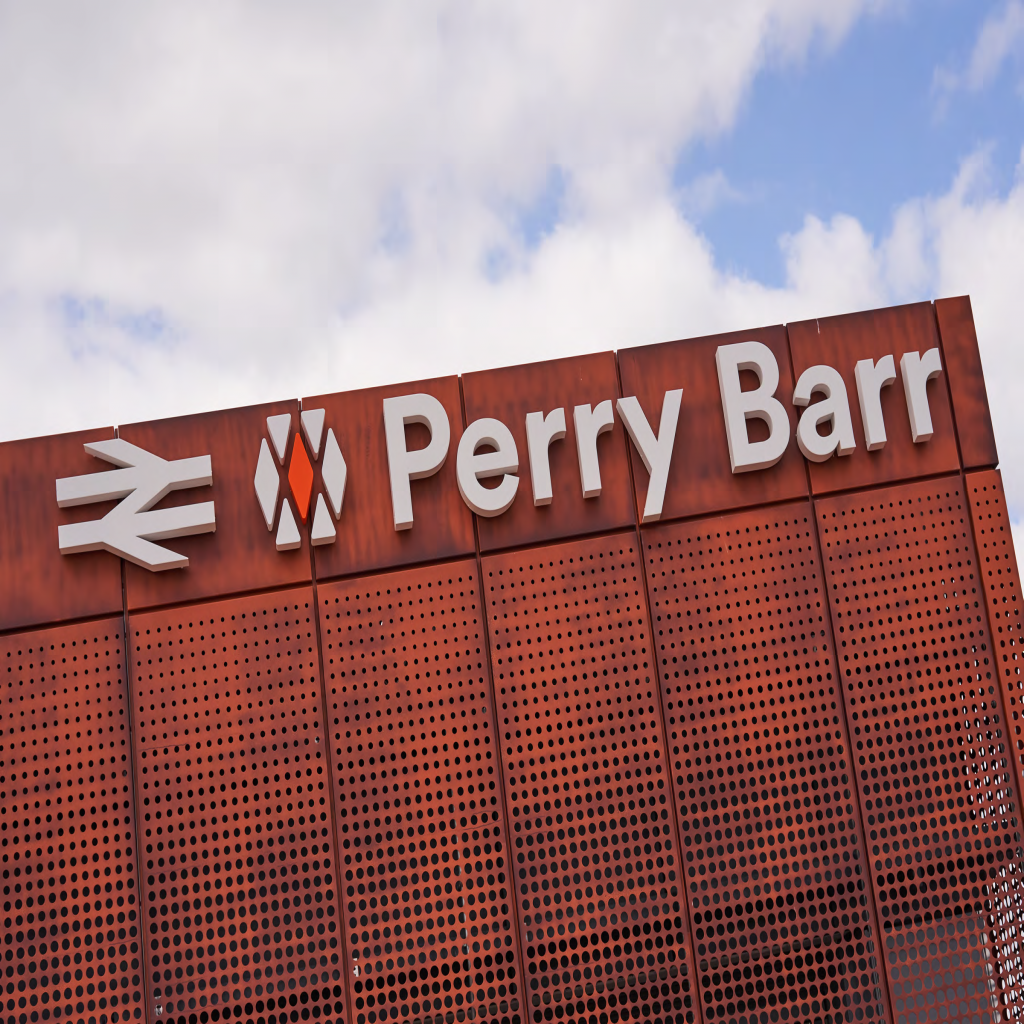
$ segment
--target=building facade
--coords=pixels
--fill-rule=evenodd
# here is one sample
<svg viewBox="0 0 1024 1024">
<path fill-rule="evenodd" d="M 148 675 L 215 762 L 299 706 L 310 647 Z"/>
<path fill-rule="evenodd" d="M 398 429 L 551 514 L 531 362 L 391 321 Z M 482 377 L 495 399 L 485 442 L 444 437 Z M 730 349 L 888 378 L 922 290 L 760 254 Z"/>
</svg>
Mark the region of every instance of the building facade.
<svg viewBox="0 0 1024 1024">
<path fill-rule="evenodd" d="M 1020 586 L 969 300 L 960 298 L 425 381 L 1 444 L 0 599 L 0 974 L 4 1024 L 166 1022 L 619 1021 L 760 1024 L 782 1021 L 994 1024 L 1019 1017 L 1021 862 Z"/>
</svg>

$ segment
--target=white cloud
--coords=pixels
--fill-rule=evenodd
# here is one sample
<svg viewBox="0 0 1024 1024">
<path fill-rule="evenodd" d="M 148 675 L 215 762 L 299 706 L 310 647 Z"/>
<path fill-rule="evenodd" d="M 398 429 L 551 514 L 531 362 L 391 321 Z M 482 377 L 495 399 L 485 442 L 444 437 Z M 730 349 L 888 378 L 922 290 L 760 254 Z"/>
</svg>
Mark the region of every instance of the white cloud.
<svg viewBox="0 0 1024 1024">
<path fill-rule="evenodd" d="M 964 85 L 974 92 L 991 83 L 1001 69 L 1005 61 L 1019 51 L 1024 40 L 1024 4 L 1017 0 L 1009 0 L 1002 10 L 989 16 L 983 24 L 976 41 L 964 77 Z"/>
<path fill-rule="evenodd" d="M 723 171 L 719 168 L 712 172 L 701 175 L 679 188 L 676 193 L 676 200 L 681 211 L 688 217 L 698 219 L 711 213 L 724 205 L 744 202 L 747 198 L 744 193 L 732 185 Z"/>
<path fill-rule="evenodd" d="M 936 71 L 935 88 L 943 101 L 952 93 L 960 89 L 977 92 L 989 85 L 998 75 L 1006 61 L 1014 57 L 1024 49 L 1024 4 L 1019 0 L 1008 0 L 1001 8 L 988 16 L 982 24 L 965 68 L 959 71 L 943 68 Z"/>
<path fill-rule="evenodd" d="M 669 335 L 686 331 L 692 319 L 677 317 L 681 280 L 715 277 L 706 248 L 668 206 L 670 165 L 688 140 L 727 130 L 752 79 L 766 63 L 799 59 L 812 44 L 833 45 L 875 0 L 690 0 L 651 0 L 640 9 L 605 0 L 488 5 L 440 0 L 423 4 L 252 3 L 141 5 L 114 1 L 82 9 L 44 2 L 3 7 L 0 37 L 0 119 L 5 155 L 0 167 L 0 434 L 7 437 L 369 383 L 429 364 L 451 369 L 513 357 L 496 316 L 531 328 L 530 352 L 560 324 L 564 348 L 596 347 L 609 339 L 587 310 L 610 306 L 622 333 L 647 320 Z M 546 189 L 555 168 L 563 184 L 557 227 L 534 249 L 525 246 L 515 210 L 529 210 Z M 676 262 L 650 270 L 644 232 Z M 625 282 L 638 283 L 651 308 L 640 315 Z"/>
<path fill-rule="evenodd" d="M 100 14 L 42 3 L 7 7 L 0 36 L 0 123 L 5 141 L 0 192 L 0 436 L 15 437 L 660 340 L 966 291 L 972 293 L 1012 507 L 1019 520 L 1024 512 L 1024 462 L 1014 444 L 1024 429 L 1021 268 L 1024 264 L 1024 182 L 1000 196 L 986 182 L 984 152 L 967 161 L 945 196 L 908 198 L 884 238 L 873 238 L 852 217 L 811 218 L 781 242 L 788 280 L 778 289 L 721 269 L 671 184 L 671 163 L 689 140 L 728 129 L 749 84 L 766 63 L 800 59 L 815 41 L 833 45 L 873 1 L 703 0 L 683 5 L 653 0 L 645 10 L 592 2 L 489 7 L 439 2 L 432 5 L 106 5 Z M 520 215 L 548 202 L 558 213 L 539 234 L 523 231 Z M 722 199 L 723 178 L 703 190 Z"/>
</svg>

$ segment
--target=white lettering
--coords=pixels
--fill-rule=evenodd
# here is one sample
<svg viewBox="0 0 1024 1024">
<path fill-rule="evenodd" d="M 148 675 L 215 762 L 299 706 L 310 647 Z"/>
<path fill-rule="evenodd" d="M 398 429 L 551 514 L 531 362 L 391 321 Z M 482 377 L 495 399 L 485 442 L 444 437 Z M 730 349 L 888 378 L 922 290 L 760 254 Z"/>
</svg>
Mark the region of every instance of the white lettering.
<svg viewBox="0 0 1024 1024">
<path fill-rule="evenodd" d="M 644 523 L 657 521 L 661 517 L 676 433 L 683 389 L 665 391 L 658 437 L 654 436 L 648 421 L 636 397 L 626 397 L 618 399 L 616 407 L 619 415 L 650 476 L 642 519 Z"/>
<path fill-rule="evenodd" d="M 880 398 L 881 388 L 891 385 L 896 380 L 893 356 L 889 354 L 881 358 L 876 364 L 870 359 L 859 360 L 855 366 L 855 373 L 861 417 L 868 451 L 879 450 L 885 446 L 887 438 Z"/>
<path fill-rule="evenodd" d="M 790 439 L 790 423 L 784 407 L 774 396 L 779 382 L 778 364 L 771 350 L 762 343 L 751 341 L 718 347 L 716 361 L 732 470 L 733 474 L 767 468 L 778 462 L 784 455 Z M 750 419 L 761 419 L 769 426 L 769 437 L 763 441 L 750 442 L 745 421 Z M 750 370 L 758 377 L 759 387 L 749 391 L 742 391 L 739 376 L 741 370 Z"/>
<path fill-rule="evenodd" d="M 584 498 L 600 497 L 602 488 L 600 468 L 597 450 L 597 440 L 600 435 L 612 429 L 614 422 L 614 411 L 610 400 L 605 400 L 592 410 L 590 405 L 580 405 L 575 407 L 573 415 L 576 435 L 578 457 Z"/>
<path fill-rule="evenodd" d="M 564 439 L 566 431 L 565 409 L 559 408 L 552 411 L 545 416 L 543 412 L 533 412 L 526 414 L 526 424 L 527 436 L 534 506 L 551 504 L 553 495 L 550 472 L 549 447 L 552 441 Z"/>
<path fill-rule="evenodd" d="M 497 419 L 482 418 L 471 423 L 462 436 L 457 450 L 456 473 L 459 490 L 467 505 L 478 515 L 489 517 L 500 515 L 510 507 L 515 497 L 518 485 L 518 454 L 514 438 L 506 425 Z M 496 488 L 486 488 L 480 484 L 479 480 L 502 475 L 502 480 Z M 495 451 L 475 454 L 479 446 L 491 446 Z"/>
<path fill-rule="evenodd" d="M 917 351 L 905 353 L 901 359 L 900 365 L 914 444 L 931 440 L 934 431 L 930 411 L 927 389 L 927 382 L 941 372 L 942 368 L 938 347 L 926 351 L 922 358 Z"/>
<path fill-rule="evenodd" d="M 426 478 L 438 472 L 445 462 L 450 442 L 450 424 L 444 408 L 436 398 L 427 394 L 415 394 L 383 399 L 383 410 L 395 531 L 409 529 L 414 524 L 410 481 Z M 426 448 L 408 451 L 406 447 L 405 426 L 413 423 L 424 424 L 432 436 Z"/>
<path fill-rule="evenodd" d="M 850 454 L 856 447 L 847 393 L 843 379 L 837 370 L 830 366 L 820 364 L 809 368 L 802 373 L 796 385 L 793 398 L 794 404 L 807 407 L 800 417 L 797 429 L 797 443 L 800 450 L 809 461 L 824 462 L 835 453 L 841 456 Z M 831 430 L 825 436 L 818 433 L 818 426 L 831 423 Z M 822 394 L 824 399 L 812 405 L 808 405 L 814 393 Z"/>
</svg>

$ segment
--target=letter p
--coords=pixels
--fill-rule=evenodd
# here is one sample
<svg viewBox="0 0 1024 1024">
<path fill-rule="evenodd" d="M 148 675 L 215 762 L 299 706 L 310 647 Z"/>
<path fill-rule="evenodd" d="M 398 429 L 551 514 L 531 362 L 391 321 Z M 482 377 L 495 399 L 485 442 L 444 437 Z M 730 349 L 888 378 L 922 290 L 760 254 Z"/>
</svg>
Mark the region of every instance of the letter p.
<svg viewBox="0 0 1024 1024">
<path fill-rule="evenodd" d="M 450 442 L 450 425 L 445 409 L 435 397 L 422 393 L 383 399 L 383 411 L 395 531 L 410 529 L 413 525 L 411 480 L 427 478 L 438 472 L 445 462 Z M 414 423 L 424 424 L 432 435 L 426 447 L 409 451 L 406 446 L 405 426 Z"/>
</svg>

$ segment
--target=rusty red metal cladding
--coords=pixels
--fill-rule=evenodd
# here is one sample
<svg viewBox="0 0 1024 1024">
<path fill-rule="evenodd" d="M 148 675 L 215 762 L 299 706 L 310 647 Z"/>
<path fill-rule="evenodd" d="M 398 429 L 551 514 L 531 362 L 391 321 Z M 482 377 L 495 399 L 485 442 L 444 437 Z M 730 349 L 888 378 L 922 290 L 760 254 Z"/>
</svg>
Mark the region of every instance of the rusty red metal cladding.
<svg viewBox="0 0 1024 1024">
<path fill-rule="evenodd" d="M 132 615 L 129 630 L 134 736 L 138 779 L 149 1018 L 189 1024 L 234 1018 L 257 1024 L 282 1024 L 307 1016 L 336 1023 L 347 1019 L 336 871 L 313 597 L 309 587 L 270 594 Z"/>
<path fill-rule="evenodd" d="M 776 1019 L 889 1020 L 887 1001 L 879 979 L 879 941 L 871 907 L 869 875 L 856 799 L 856 782 L 846 729 L 811 504 L 804 502 L 642 531 L 658 664 L 683 841 L 683 859 L 704 1019 L 757 1021 L 765 1010 Z"/>
<path fill-rule="evenodd" d="M 615 354 L 607 352 L 465 374 L 462 379 L 467 423 L 483 417 L 496 417 L 508 426 L 518 447 L 520 483 L 514 504 L 502 516 L 477 518 L 481 550 L 487 551 L 633 525 L 634 516 L 627 451 L 628 441 L 620 420 L 615 416 L 612 428 L 597 439 L 602 490 L 600 499 L 583 497 L 573 409 L 578 405 L 596 406 L 607 400 L 613 407 L 619 395 Z M 562 408 L 566 435 L 546 448 L 552 492 L 550 503 L 535 505 L 531 479 L 531 459 L 541 453 L 530 454 L 526 430 L 526 415 L 534 411 L 547 415 Z"/>
<path fill-rule="evenodd" d="M 756 340 L 769 348 L 778 363 L 780 375 L 779 391 L 793 430 L 796 425 L 795 408 L 789 403 L 794 381 L 785 327 L 774 327 L 620 350 L 617 354 L 623 395 L 636 396 L 653 431 L 659 431 L 665 390 L 683 388 L 683 394 L 661 520 L 689 517 L 807 496 L 808 490 L 806 471 L 795 443 L 791 443 L 782 459 L 768 470 L 732 474 L 715 354 L 720 346 Z M 646 499 L 649 474 L 634 446 L 630 445 L 637 509 L 642 513 Z M 755 441 L 768 437 L 764 422 L 753 419 L 747 423 L 748 436 Z M 745 387 L 757 384 L 751 373 L 752 381 L 743 381 Z"/>
<path fill-rule="evenodd" d="M 916 352 L 920 355 L 940 345 L 934 309 L 929 302 L 792 323 L 787 326 L 795 379 L 812 366 L 826 364 L 838 370 L 845 383 L 857 447 L 849 455 L 807 464 L 813 493 L 820 494 L 849 488 L 878 485 L 919 476 L 957 471 L 960 466 L 948 388 L 949 368 L 945 363 L 941 372 L 926 385 L 934 434 L 927 442 L 913 443 L 900 362 L 907 352 Z M 880 399 L 887 439 L 883 448 L 868 452 L 860 413 L 855 368 L 858 361 L 869 358 L 874 364 L 887 355 L 893 356 L 895 375 L 893 383 L 880 389 Z"/>
<path fill-rule="evenodd" d="M 116 435 L 166 460 L 210 455 L 214 485 L 167 493 L 158 509 L 214 501 L 217 532 L 166 540 L 189 567 L 154 573 L 103 551 L 60 555 L 58 527 L 106 516 L 115 501 L 58 509 L 56 479 L 110 471 L 82 446 L 114 436 L 112 428 L 0 445 L 0 1024 L 918 1024 L 1011 1024 L 1022 1019 L 1024 602 L 969 298 L 962 297 L 845 316 L 121 427 Z M 793 438 L 775 466 L 733 474 L 716 364 L 719 347 L 754 340 L 769 348 L 779 368 L 778 398 L 796 430 L 795 379 L 810 366 L 833 365 L 845 382 L 858 447 L 849 455 L 811 463 Z M 438 400 L 452 432 L 438 472 L 410 480 L 413 526 L 395 530 L 383 401 L 418 394 Z M 467 421 L 500 418 L 519 449 L 519 495 L 504 514 L 475 517 L 459 490 L 456 452 Z M 617 413 L 597 442 L 602 494 L 583 498 L 573 410 L 635 396 L 651 430 L 632 419 L 642 458 Z M 637 526 L 646 497 L 666 390 L 683 389 L 661 521 Z M 881 389 L 886 445 L 865 451 L 855 364 L 890 355 L 897 376 Z M 913 442 L 900 360 L 938 348 L 943 370 L 926 384 L 934 435 Z M 567 432 L 548 446 L 552 501 L 535 505 L 525 416 L 561 409 Z M 429 428 L 412 413 L 403 433 L 409 453 L 429 443 Z M 113 517 L 128 539 L 154 521 Z M 769 427 L 752 418 L 747 439 L 763 440 Z M 285 499 L 299 530 L 279 529 Z"/>
<path fill-rule="evenodd" d="M 0 872 L 3 900 L 0 916 L 0 966 L 3 970 L 0 1021 L 6 1024 L 42 1021 L 121 1024 L 144 1020 L 140 906 L 123 624 L 119 617 L 0 637 Z"/>
<path fill-rule="evenodd" d="M 63 556 L 58 547 L 58 526 L 106 514 L 113 502 L 59 509 L 56 502 L 55 480 L 94 472 L 107 466 L 84 451 L 84 443 L 114 438 L 113 428 L 106 428 L 0 444 L 0 632 L 69 620 L 122 613 L 121 569 L 119 560 L 100 551 Z"/>
<path fill-rule="evenodd" d="M 325 409 L 324 431 L 333 430 L 347 464 L 347 481 L 335 543 L 315 548 L 316 579 L 320 580 L 359 573 L 375 573 L 394 567 L 473 555 L 475 548 L 473 516 L 460 495 L 455 476 L 456 449 L 463 427 L 459 379 L 452 376 L 302 399 L 302 409 Z M 420 393 L 430 394 L 440 402 L 448 418 L 452 440 L 446 460 L 436 474 L 410 482 L 415 528 L 395 530 L 391 499 L 388 458 L 383 429 L 383 402 L 385 398 Z M 408 451 L 425 447 L 431 439 L 426 425 L 411 422 L 404 428 Z"/>
<path fill-rule="evenodd" d="M 293 427 L 298 425 L 298 403 L 291 401 L 120 426 L 119 437 L 168 459 L 188 458 L 210 454 L 213 468 L 213 486 L 171 492 L 161 503 L 161 507 L 213 500 L 218 527 L 216 532 L 169 540 L 167 545 L 190 558 L 188 569 L 159 573 L 129 563 L 125 566 L 127 607 L 134 610 L 186 601 L 212 599 L 244 591 L 306 583 L 312 578 L 307 531 L 300 529 L 301 546 L 295 550 L 277 551 L 274 532 L 268 531 L 255 490 L 254 480 L 262 443 L 269 438 L 267 417 L 291 414 Z M 287 466 L 279 467 L 280 484 L 275 523 L 279 523 L 281 497 L 288 493 Z M 295 454 L 307 458 L 300 442 Z"/>
<path fill-rule="evenodd" d="M 934 307 L 942 345 L 963 468 L 969 470 L 995 466 L 998 460 L 991 415 L 970 299 L 967 295 L 935 301 Z"/>
<path fill-rule="evenodd" d="M 878 918 L 884 936 L 890 992 L 898 1024 L 922 1024 L 934 1010 L 947 1018 L 977 1013 L 985 1023 L 1016 1015 L 1020 981 L 1017 921 L 1020 905 L 1021 837 L 1011 752 L 1004 722 L 967 497 L 959 475 L 822 500 L 816 503 L 826 584 L 835 626 L 840 680 L 848 716 Z"/>
<path fill-rule="evenodd" d="M 696 1021 L 676 830 L 637 535 L 630 532 L 483 558 L 483 577 L 524 957 L 529 1020 L 613 1021 L 632 1019 L 681 1022 Z"/>
<path fill-rule="evenodd" d="M 319 600 L 338 831 L 343 877 L 343 907 L 355 1021 L 365 1024 L 392 1020 L 522 1021 L 522 971 L 513 913 L 512 890 L 477 564 L 472 560 L 320 585 Z"/>
<path fill-rule="evenodd" d="M 1019 782 L 1024 780 L 1024 725 L 1022 721 L 1021 704 L 1024 694 L 1021 663 L 1024 658 L 1024 605 L 1022 601 L 1019 569 L 1015 557 L 1010 519 L 1000 472 L 992 470 L 968 474 L 965 481 L 973 528 L 978 551 L 978 563 L 991 631 L 993 660 L 1004 703 L 1008 734 Z"/>
</svg>

